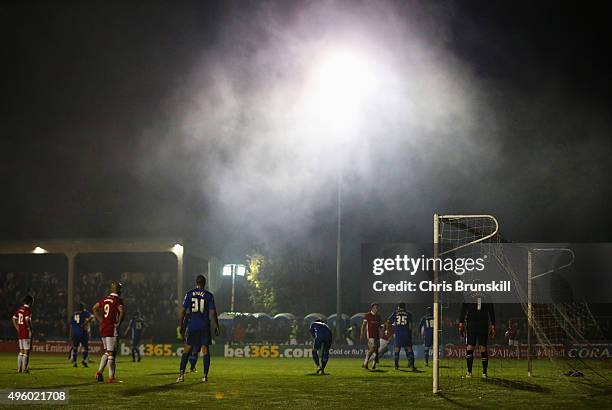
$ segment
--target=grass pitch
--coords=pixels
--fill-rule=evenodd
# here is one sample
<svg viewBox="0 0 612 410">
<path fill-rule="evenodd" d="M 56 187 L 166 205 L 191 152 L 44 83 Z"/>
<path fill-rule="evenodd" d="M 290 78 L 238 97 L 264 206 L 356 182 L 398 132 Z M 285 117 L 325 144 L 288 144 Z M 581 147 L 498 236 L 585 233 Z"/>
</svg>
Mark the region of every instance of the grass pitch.
<svg viewBox="0 0 612 410">
<path fill-rule="evenodd" d="M 441 408 L 584 408 L 612 408 L 612 364 L 606 361 L 593 361 L 588 363 L 594 370 L 585 369 L 585 377 L 575 378 L 560 376 L 563 369 L 547 361 L 537 361 L 534 367 L 536 376 L 527 378 L 525 361 L 509 360 L 491 360 L 489 380 L 480 379 L 480 368 L 475 366 L 473 379 L 462 378 L 464 367 L 462 360 L 442 360 L 441 365 L 441 394 L 433 395 L 431 389 L 431 368 L 424 367 L 422 362 L 417 363 L 419 371 L 394 370 L 392 360 L 384 358 L 376 372 L 360 369 L 361 361 L 356 359 L 331 359 L 328 365 L 328 375 L 317 376 L 311 359 L 266 359 L 212 358 L 209 383 L 201 383 L 202 361 L 198 360 L 198 373 L 187 374 L 185 383 L 175 384 L 180 359 L 144 357 L 142 362 L 136 363 L 125 357 L 119 358 L 117 365 L 117 377 L 123 382 L 118 384 L 96 383 L 94 377 L 99 356 L 93 356 L 90 368 L 73 368 L 63 355 L 32 355 L 30 375 L 15 373 L 16 354 L 1 354 L 0 359 L 0 389 L 40 388 L 45 389 L 69 389 L 71 407 L 96 408 L 252 408 L 283 408 L 287 409 L 318 408 Z"/>
</svg>

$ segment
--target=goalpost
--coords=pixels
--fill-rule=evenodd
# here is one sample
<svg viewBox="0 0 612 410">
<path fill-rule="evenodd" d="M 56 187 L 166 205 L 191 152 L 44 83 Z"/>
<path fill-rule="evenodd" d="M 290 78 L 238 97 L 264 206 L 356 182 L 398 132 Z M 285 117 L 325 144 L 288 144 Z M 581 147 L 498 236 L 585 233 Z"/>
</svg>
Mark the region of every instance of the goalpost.
<svg viewBox="0 0 612 410">
<path fill-rule="evenodd" d="M 532 248 L 528 250 L 528 293 L 526 311 L 528 319 L 528 376 L 533 376 L 533 358 L 541 356 L 555 363 L 557 368 L 564 370 L 563 376 L 584 376 L 583 371 L 587 371 L 609 382 L 607 376 L 601 372 L 587 360 L 583 360 L 580 355 L 566 356 L 568 346 L 594 346 L 594 341 L 604 339 L 602 331 L 585 300 L 574 298 L 569 287 L 563 287 L 564 280 L 560 273 L 573 265 L 575 260 L 574 250 L 568 248 L 552 247 L 550 248 Z M 549 267 L 537 271 L 537 258 L 548 263 Z M 548 294 L 548 300 L 544 303 L 538 302 L 540 290 Z M 552 289 L 550 283 L 539 279 L 544 278 L 549 279 L 553 274 L 558 276 L 551 279 L 556 286 Z M 546 260 L 545 256 L 552 257 L 564 257 L 566 261 Z M 539 346 L 540 352 L 536 356 L 533 350 L 535 346 Z"/>
<path fill-rule="evenodd" d="M 525 253 L 519 260 L 526 259 L 526 266 L 513 264 L 501 245 L 493 243 L 489 250 L 514 284 L 514 288 L 519 302 L 527 320 L 527 376 L 532 377 L 534 358 L 544 358 L 555 364 L 556 371 L 562 369 L 566 371 L 564 375 L 583 375 L 580 370 L 587 370 L 607 381 L 607 378 L 588 362 L 578 357 L 565 357 L 566 347 L 571 344 L 576 345 L 593 346 L 593 341 L 603 339 L 603 333 L 585 300 L 575 300 L 571 293 L 571 288 L 563 286 L 564 281 L 560 273 L 574 265 L 575 255 L 572 249 L 556 246 L 545 248 L 522 245 L 514 245 Z M 539 267 L 538 263 L 546 262 L 544 267 Z M 520 279 L 525 277 L 526 269 L 526 283 Z M 534 351 L 537 346 L 538 352 Z"/>
<path fill-rule="evenodd" d="M 574 252 L 568 248 L 532 248 L 527 251 L 527 320 L 528 324 L 527 329 L 527 348 L 528 370 L 528 376 L 531 377 L 533 373 L 532 360 L 533 362 L 533 333 L 536 328 L 536 337 L 543 338 L 539 333 L 543 333 L 542 324 L 536 322 L 534 312 L 534 293 L 533 284 L 534 280 L 540 278 L 571 266 L 574 262 L 575 256 Z M 537 253 L 547 253 L 545 252 L 564 253 L 569 254 L 570 258 L 567 263 L 557 268 L 553 268 L 540 273 L 534 273 L 534 259 Z"/>
<path fill-rule="evenodd" d="M 569 344 L 592 346 L 594 340 L 603 340 L 603 333 L 586 302 L 567 297 L 565 288 L 560 287 L 561 277 L 555 276 L 574 265 L 575 254 L 570 248 L 557 246 L 548 248 L 527 246 L 523 244 L 512 244 L 503 239 L 499 232 L 498 220 L 492 215 L 483 214 L 475 215 L 433 215 L 433 257 L 437 258 L 458 251 L 491 255 L 500 266 L 513 284 L 513 288 L 527 322 L 527 376 L 533 376 L 533 357 L 545 357 L 555 364 L 556 369 L 566 369 L 570 375 L 586 370 L 606 380 L 606 377 L 588 362 L 578 357 L 565 357 L 558 353 Z M 442 306 L 441 294 L 435 291 L 433 301 L 434 327 L 433 341 L 432 380 L 434 393 L 440 392 L 440 361 Z M 434 268 L 434 283 L 439 284 L 441 273 Z M 461 301 L 447 299 L 446 303 L 458 303 Z M 546 260 L 546 256 L 554 258 L 562 258 Z M 472 245 L 477 245 L 472 249 L 467 247 Z"/>
<path fill-rule="evenodd" d="M 433 214 L 433 255 L 434 259 L 458 250 L 493 238 L 497 235 L 499 228 L 498 220 L 493 216 L 485 214 L 473 215 L 443 215 Z M 440 328 L 441 312 L 440 293 L 435 288 L 433 306 L 434 325 L 433 334 L 433 356 L 432 363 L 433 385 L 433 394 L 438 393 L 440 389 L 439 357 L 440 349 Z M 434 264 L 434 282 L 437 286 L 439 279 L 438 264 Z"/>
</svg>

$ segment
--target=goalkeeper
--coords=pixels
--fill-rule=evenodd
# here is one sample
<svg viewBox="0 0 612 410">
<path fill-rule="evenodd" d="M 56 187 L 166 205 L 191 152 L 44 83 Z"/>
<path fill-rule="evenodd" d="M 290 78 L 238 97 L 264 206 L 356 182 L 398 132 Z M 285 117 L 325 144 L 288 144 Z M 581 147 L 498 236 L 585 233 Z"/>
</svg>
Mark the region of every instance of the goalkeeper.
<svg viewBox="0 0 612 410">
<path fill-rule="evenodd" d="M 492 303 L 486 301 L 486 296 L 482 293 L 476 292 L 470 295 L 470 301 L 462 304 L 459 320 L 459 332 L 462 338 L 465 337 L 467 346 L 466 356 L 467 368 L 467 372 L 466 377 L 472 377 L 472 370 L 474 358 L 474 350 L 476 345 L 479 346 L 482 363 L 482 377 L 487 378 L 488 362 L 488 357 L 487 342 L 489 336 L 494 337 L 496 333 L 494 308 Z"/>
</svg>

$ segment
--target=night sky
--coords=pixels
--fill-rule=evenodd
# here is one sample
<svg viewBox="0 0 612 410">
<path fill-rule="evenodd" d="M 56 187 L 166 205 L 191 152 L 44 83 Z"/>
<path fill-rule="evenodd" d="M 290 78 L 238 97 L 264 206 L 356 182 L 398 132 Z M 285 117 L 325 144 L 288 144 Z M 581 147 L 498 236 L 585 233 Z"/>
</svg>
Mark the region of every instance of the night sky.
<svg viewBox="0 0 612 410">
<path fill-rule="evenodd" d="M 437 62 L 453 74 L 440 76 L 469 98 L 469 126 L 462 131 L 467 138 L 453 140 L 452 119 L 443 140 L 436 140 L 437 129 L 417 124 L 389 140 L 373 131 L 365 137 L 369 143 L 346 151 L 345 168 L 345 239 L 349 256 L 362 242 L 430 240 L 432 213 L 491 212 L 499 217 L 504 234 L 514 241 L 611 241 L 610 184 L 611 133 L 610 24 L 612 14 L 602 1 L 563 6 L 551 1 L 389 1 L 385 2 L 315 1 L 183 1 L 75 2 L 65 1 L 4 1 L 0 6 L 3 30 L 2 102 L 0 239 L 87 237 L 173 236 L 204 239 L 217 254 L 243 253 L 252 243 L 301 244 L 332 257 L 335 250 L 335 189 L 333 173 L 307 167 L 308 178 L 277 158 L 255 142 L 277 128 L 256 116 L 273 117 L 275 111 L 259 105 L 266 92 L 277 92 L 274 84 L 297 84 L 293 62 L 272 59 L 281 43 L 288 55 L 310 38 L 341 36 L 347 20 L 352 34 L 371 21 L 386 28 L 365 30 L 380 42 L 391 41 L 388 55 L 407 44 L 420 44 L 428 61 Z M 392 30 L 405 25 L 415 36 L 391 38 Z M 282 145 L 291 155 L 296 144 Z M 193 121 L 193 113 L 201 113 L 202 121 Z M 225 111 L 219 117 L 216 99 Z"/>
</svg>

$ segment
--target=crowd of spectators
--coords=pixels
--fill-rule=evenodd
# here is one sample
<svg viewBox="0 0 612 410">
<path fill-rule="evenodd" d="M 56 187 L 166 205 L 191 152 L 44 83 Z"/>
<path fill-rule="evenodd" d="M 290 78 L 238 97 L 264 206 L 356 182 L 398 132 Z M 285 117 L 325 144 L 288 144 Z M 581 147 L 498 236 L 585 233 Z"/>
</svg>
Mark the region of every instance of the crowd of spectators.
<svg viewBox="0 0 612 410">
<path fill-rule="evenodd" d="M 223 343 L 223 342 L 268 343 L 297 343 L 305 343 L 311 340 L 308 324 L 301 320 L 296 321 L 290 325 L 280 325 L 276 324 L 271 321 L 251 321 L 239 320 L 234 322 L 230 321 L 221 321 L 220 324 L 221 331 L 217 341 Z"/>
<path fill-rule="evenodd" d="M 15 333 L 11 321 L 12 315 L 22 303 L 24 296 L 28 294 L 34 297 L 34 311 L 32 325 L 37 338 L 41 339 L 62 337 L 66 335 L 66 326 L 65 319 L 67 314 L 66 309 L 67 304 L 66 275 L 48 272 L 32 273 L 10 272 L 0 272 L 0 337 L 7 338 L 14 337 Z"/>
<path fill-rule="evenodd" d="M 235 316 L 221 321 L 221 335 L 217 340 L 221 342 L 250 343 L 281 343 L 294 344 L 309 343 L 311 339 L 309 331 L 309 321 L 299 317 L 291 322 L 271 320 L 267 317 L 259 318 L 247 313 L 240 314 L 229 314 Z M 458 314 L 447 310 L 442 317 L 441 323 L 442 343 L 462 344 L 465 340 L 459 335 L 457 318 Z M 349 345 L 363 343 L 360 339 L 361 324 L 360 320 L 353 320 L 342 325 L 342 334 L 338 336 L 334 325 L 328 322 L 334 333 L 334 340 L 344 342 Z M 502 322 L 498 322 L 498 331 L 496 337 L 491 339 L 491 343 L 506 343 L 507 341 L 504 335 L 508 321 L 502 318 Z M 423 340 L 418 328 L 421 317 L 414 315 L 413 320 L 412 338 L 415 344 L 421 344 Z M 521 339 L 526 335 L 526 321 L 518 318 L 511 319 L 518 326 L 517 333 Z M 388 317 L 382 314 L 383 321 Z"/>
<path fill-rule="evenodd" d="M 78 273 L 75 282 L 75 306 L 81 302 L 89 309 L 109 292 L 109 286 L 112 279 L 123 282 L 122 296 L 126 310 L 125 325 L 139 310 L 145 321 L 144 340 L 152 338 L 156 342 L 177 342 L 177 292 L 176 275 L 172 273 L 154 273 L 128 272 L 114 275 L 101 272 Z M 37 339 L 62 339 L 67 337 L 67 275 L 50 272 L 29 273 L 17 272 L 0 272 L 0 338 L 15 338 L 15 333 L 10 319 L 22 302 L 23 297 L 28 294 L 34 296 L 33 317 L 33 328 Z M 230 320 L 221 320 L 221 333 L 216 342 L 277 343 L 304 343 L 310 341 L 309 323 L 300 317 L 291 320 L 277 321 L 266 315 L 257 317 L 249 314 L 230 314 Z M 457 328 L 457 313 L 452 309 L 445 309 L 441 323 L 443 338 L 442 343 L 462 343 Z M 359 343 L 360 322 L 354 321 L 343 326 L 343 335 L 335 335 L 335 340 L 342 340 L 349 344 Z M 498 318 L 496 343 L 504 343 L 504 332 L 509 325 L 508 318 Z M 514 317 L 518 338 L 523 340 L 527 333 L 527 324 L 523 317 Z M 413 340 L 420 344 L 421 338 L 417 328 L 421 315 L 415 314 Z M 600 320 L 601 329 L 607 336 L 612 319 Z M 98 338 L 98 325 L 91 326 L 91 338 Z M 121 335 L 125 327 L 119 331 Z"/>
<path fill-rule="evenodd" d="M 89 308 L 109 293 L 109 285 L 112 280 L 119 280 L 123 285 L 121 297 L 124 301 L 126 315 L 124 323 L 128 323 L 130 318 L 139 310 L 145 321 L 145 329 L 144 338 L 153 338 L 157 341 L 172 341 L 175 337 L 177 302 L 176 273 L 153 273 L 129 272 L 118 275 L 109 275 L 99 272 L 78 274 L 79 280 L 75 287 L 75 303 L 83 302 Z M 92 336 L 97 337 L 97 326 L 92 326 Z"/>
<path fill-rule="evenodd" d="M 119 275 L 108 275 L 100 272 L 78 274 L 75 281 L 75 306 L 81 302 L 90 310 L 92 306 L 109 292 L 109 285 L 112 280 L 120 280 L 123 284 L 122 296 L 126 309 L 125 325 L 138 309 L 142 312 L 147 328 L 144 337 L 150 337 L 162 341 L 174 341 L 176 322 L 176 275 L 168 273 L 123 273 Z M 33 273 L 11 272 L 0 272 L 0 338 L 15 338 L 15 333 L 11 321 L 12 315 L 22 303 L 23 296 L 29 294 L 34 297 L 32 325 L 36 339 L 65 339 L 68 334 L 67 311 L 67 275 L 48 272 Z M 98 325 L 91 327 L 91 337 L 98 337 Z"/>
</svg>

